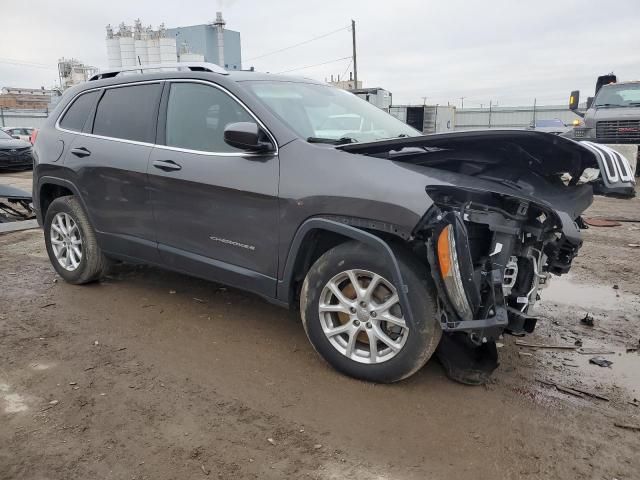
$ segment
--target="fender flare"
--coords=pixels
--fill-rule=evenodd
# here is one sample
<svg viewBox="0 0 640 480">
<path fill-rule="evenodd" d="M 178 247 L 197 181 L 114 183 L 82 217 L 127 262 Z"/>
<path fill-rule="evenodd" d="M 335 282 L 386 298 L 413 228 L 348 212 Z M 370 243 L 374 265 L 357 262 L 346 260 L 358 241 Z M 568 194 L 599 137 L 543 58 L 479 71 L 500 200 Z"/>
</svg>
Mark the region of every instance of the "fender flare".
<svg viewBox="0 0 640 480">
<path fill-rule="evenodd" d="M 43 176 L 38 178 L 37 189 L 34 189 L 34 200 L 36 200 L 33 205 L 39 225 L 43 227 L 44 223 L 43 211 L 41 213 L 40 204 L 41 200 L 40 195 L 42 187 L 46 184 L 52 184 L 64 187 L 70 190 L 80 201 L 85 212 L 89 215 L 89 211 L 79 190 L 73 182 L 63 178 L 50 176 Z"/>
<path fill-rule="evenodd" d="M 408 287 L 404 282 L 400 268 L 396 257 L 389 245 L 382 239 L 370 233 L 346 224 L 323 218 L 311 218 L 302 223 L 294 236 L 287 256 L 282 280 L 278 281 L 276 298 L 281 301 L 289 303 L 289 293 L 293 276 L 293 270 L 304 239 L 309 232 L 316 230 L 322 230 L 340 234 L 369 246 L 378 252 L 390 266 L 393 278 L 393 282 L 397 290 L 401 306 L 405 319 L 409 325 L 415 325 L 408 297 Z"/>
</svg>

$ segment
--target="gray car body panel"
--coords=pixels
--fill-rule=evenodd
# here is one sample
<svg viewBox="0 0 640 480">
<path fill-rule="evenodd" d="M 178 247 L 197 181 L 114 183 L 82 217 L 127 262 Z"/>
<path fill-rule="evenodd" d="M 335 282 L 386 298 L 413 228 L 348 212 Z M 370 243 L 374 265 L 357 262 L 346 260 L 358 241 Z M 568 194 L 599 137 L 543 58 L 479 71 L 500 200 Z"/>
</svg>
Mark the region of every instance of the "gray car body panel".
<svg viewBox="0 0 640 480">
<path fill-rule="evenodd" d="M 539 198 L 534 184 L 528 192 L 506 185 L 396 160 L 368 155 L 366 144 L 361 152 L 348 152 L 354 145 L 341 149 L 331 145 L 311 144 L 301 139 L 257 100 L 242 84 L 246 80 L 293 81 L 315 83 L 309 80 L 241 72 L 224 75 L 201 72 L 167 72 L 94 81 L 69 89 L 40 132 L 35 145 L 34 206 L 42 223 L 39 196 L 43 184 L 63 185 L 80 198 L 97 232 L 100 245 L 105 252 L 119 258 L 143 261 L 249 290 L 281 303 L 289 301 L 281 288 L 288 283 L 292 264 L 303 242 L 299 241 L 302 226 L 315 219 L 331 222 L 333 230 L 343 227 L 345 237 L 352 238 L 354 226 L 360 229 L 378 230 L 407 239 L 433 204 L 425 189 L 430 186 L 446 186 L 491 191 L 544 203 L 566 223 L 572 223 L 576 214 L 569 207 Z M 153 144 L 101 138 L 87 133 L 70 133 L 56 127 L 56 122 L 72 98 L 87 90 L 147 81 L 169 81 L 173 79 L 213 82 L 240 100 L 268 130 L 277 146 L 277 154 L 228 156 L 215 156 L 164 149 L 159 139 Z M 183 165 L 179 172 L 163 172 L 152 167 L 155 160 L 172 160 Z M 394 140 L 397 147 L 431 139 L 442 142 L 443 136 L 434 136 Z M 561 139 L 568 144 L 563 147 L 572 155 L 593 155 L 573 142 Z M 91 151 L 91 159 L 74 157 L 70 150 L 82 146 Z M 484 133 L 470 132 L 454 137 L 462 140 L 487 139 Z M 542 134 L 535 132 L 519 132 L 523 141 Z M 377 147 L 386 148 L 385 142 L 376 142 Z"/>
</svg>

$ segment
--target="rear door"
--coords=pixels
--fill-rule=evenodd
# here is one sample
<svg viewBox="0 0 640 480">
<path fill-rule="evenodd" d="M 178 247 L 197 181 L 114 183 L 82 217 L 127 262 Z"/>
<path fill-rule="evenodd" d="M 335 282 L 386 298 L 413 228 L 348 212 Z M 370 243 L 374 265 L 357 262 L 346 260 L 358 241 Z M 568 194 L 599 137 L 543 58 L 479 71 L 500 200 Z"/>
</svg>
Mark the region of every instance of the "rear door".
<svg viewBox="0 0 640 480">
<path fill-rule="evenodd" d="M 224 128 L 231 122 L 257 122 L 256 118 L 234 97 L 221 87 L 207 82 L 189 81 L 173 81 L 167 83 L 162 103 L 157 143 L 149 163 L 149 181 L 160 254 L 164 262 L 176 269 L 267 295 L 274 295 L 277 265 L 278 215 L 278 154 L 259 155 L 251 154 L 226 145 L 223 138 Z"/>
<path fill-rule="evenodd" d="M 92 124 L 75 138 L 64 164 L 75 170 L 78 177 L 77 182 L 102 246 L 106 251 L 145 260 L 156 261 L 158 256 L 155 242 L 153 218 L 147 187 L 147 165 L 155 137 L 158 107 L 163 84 L 159 82 L 147 82 L 107 88 L 101 91 Z"/>
</svg>

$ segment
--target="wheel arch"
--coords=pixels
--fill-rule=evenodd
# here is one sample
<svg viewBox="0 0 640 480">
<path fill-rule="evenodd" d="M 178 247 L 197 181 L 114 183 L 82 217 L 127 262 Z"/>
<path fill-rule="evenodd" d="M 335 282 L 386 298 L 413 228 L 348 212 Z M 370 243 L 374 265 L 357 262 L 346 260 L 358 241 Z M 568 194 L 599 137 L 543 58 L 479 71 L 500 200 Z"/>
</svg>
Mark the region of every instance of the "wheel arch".
<svg viewBox="0 0 640 480">
<path fill-rule="evenodd" d="M 51 203 L 58 197 L 73 195 L 77 197 L 85 210 L 88 214 L 84 201 L 77 187 L 71 181 L 57 177 L 43 176 L 38 180 L 37 197 L 34 202 L 34 206 L 36 210 L 37 218 L 40 224 L 43 225 L 47 210 Z"/>
<path fill-rule="evenodd" d="M 397 287 L 401 306 L 408 320 L 411 324 L 413 319 L 407 295 L 407 287 L 404 282 L 398 261 L 388 241 L 370 232 L 342 222 L 326 218 L 310 218 L 301 224 L 293 238 L 286 260 L 282 279 L 278 281 L 277 290 L 277 299 L 294 307 L 297 287 L 304 278 L 308 269 L 323 253 L 337 245 L 349 241 L 355 241 L 365 244 L 378 252 L 389 264 L 393 273 L 393 280 Z"/>
</svg>

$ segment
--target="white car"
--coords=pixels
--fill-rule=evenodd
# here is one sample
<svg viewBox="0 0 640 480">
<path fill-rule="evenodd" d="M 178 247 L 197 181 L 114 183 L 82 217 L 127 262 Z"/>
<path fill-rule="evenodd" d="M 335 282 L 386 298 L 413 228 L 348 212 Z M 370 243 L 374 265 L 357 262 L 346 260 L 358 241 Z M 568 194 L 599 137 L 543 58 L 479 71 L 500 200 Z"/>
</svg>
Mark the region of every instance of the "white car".
<svg viewBox="0 0 640 480">
<path fill-rule="evenodd" d="M 30 142 L 31 135 L 34 129 L 30 127 L 7 127 L 2 129 L 13 137 Z"/>
</svg>

